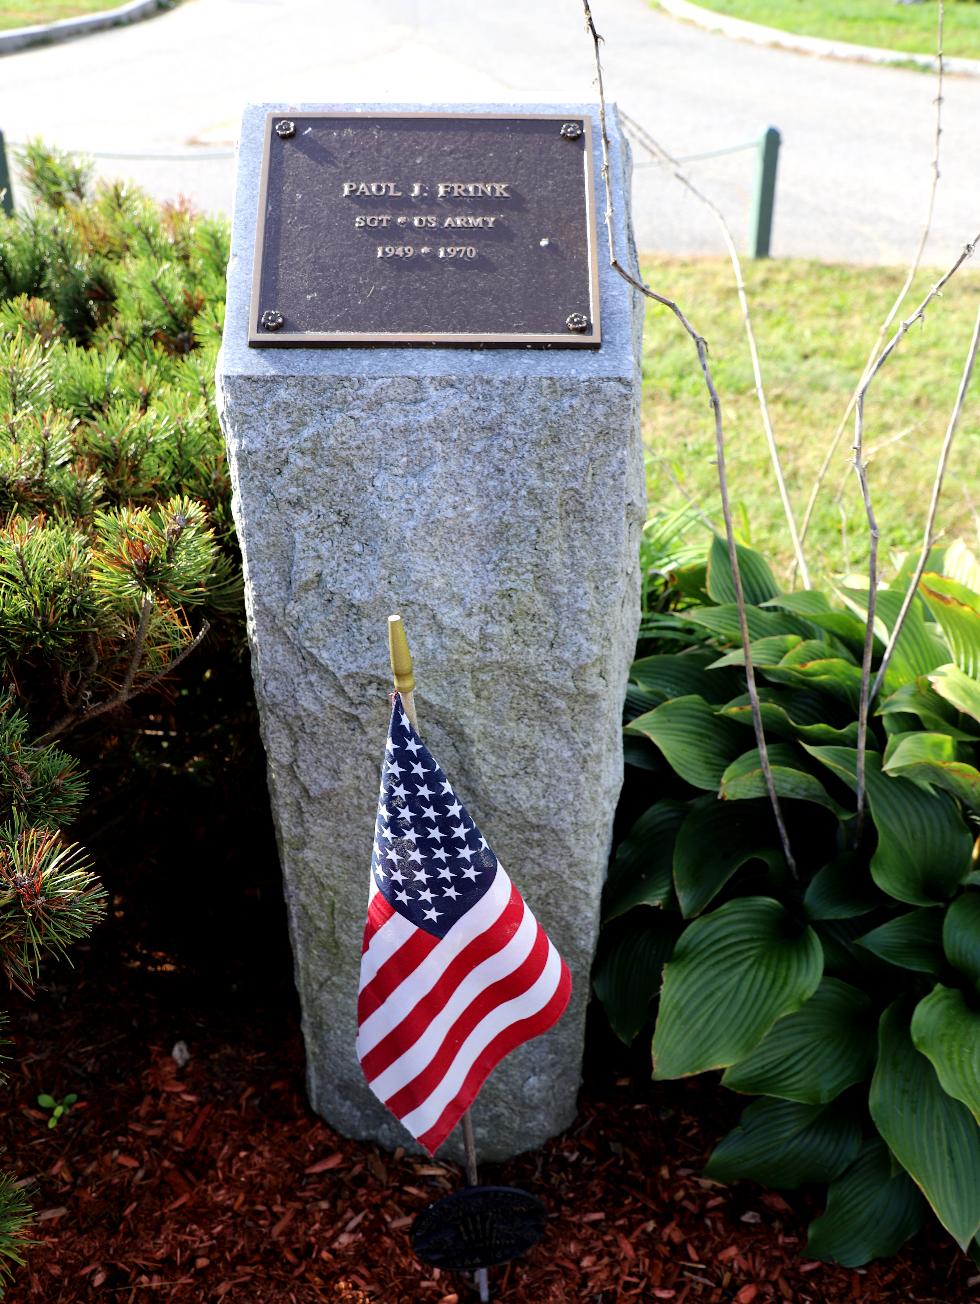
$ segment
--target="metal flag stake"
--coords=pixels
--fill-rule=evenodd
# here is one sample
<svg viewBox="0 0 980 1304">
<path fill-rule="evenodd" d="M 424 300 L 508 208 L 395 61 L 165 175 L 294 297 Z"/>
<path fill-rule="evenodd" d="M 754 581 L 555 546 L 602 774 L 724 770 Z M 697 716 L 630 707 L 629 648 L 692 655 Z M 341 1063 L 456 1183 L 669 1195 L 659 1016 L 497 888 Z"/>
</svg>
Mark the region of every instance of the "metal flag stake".
<svg viewBox="0 0 980 1304">
<path fill-rule="evenodd" d="M 400 693 L 405 709 L 414 729 L 418 731 L 418 722 L 414 699 L 415 681 L 413 663 L 401 615 L 393 614 L 388 619 L 389 653 L 395 691 Z M 470 1110 L 466 1109 L 461 1121 L 464 1145 L 466 1180 L 470 1187 L 475 1188 L 478 1182 L 478 1170 L 474 1130 Z M 479 1267 L 476 1271 L 476 1278 L 481 1304 L 490 1300 L 487 1267 Z"/>
<path fill-rule="evenodd" d="M 482 938 L 493 952 L 505 947 L 512 930 L 496 936 L 497 918 L 504 908 L 524 917 L 523 929 L 533 929 L 550 956 L 543 975 L 546 997 L 540 1032 L 559 1017 L 571 991 L 567 968 L 530 912 L 418 733 L 413 664 L 401 618 L 393 614 L 388 621 L 390 659 L 396 693 L 383 768 L 359 1006 L 358 1056 L 372 1089 L 431 1154 L 459 1121 L 463 1134 L 466 1186 L 421 1210 L 411 1230 L 412 1247 L 420 1260 L 451 1271 L 473 1272 L 481 1303 L 489 1300 L 488 1268 L 510 1261 L 543 1237 L 547 1210 L 535 1196 L 512 1188 L 479 1186 L 473 1123 L 469 1107 L 489 1069 L 477 1076 L 466 1056 L 466 1041 L 481 1034 L 477 1016 L 466 1025 L 446 1064 L 445 1047 L 434 1043 L 424 1056 L 419 1052 L 438 1012 L 428 997 L 432 978 L 414 984 L 410 965 L 423 955 L 430 972 L 439 972 L 441 947 L 451 959 L 470 938 Z M 400 986 L 385 978 L 385 961 L 392 952 L 406 953 L 412 948 L 409 973 Z M 464 1022 L 479 1005 L 480 986 L 467 991 L 465 975 L 457 987 Z"/>
</svg>

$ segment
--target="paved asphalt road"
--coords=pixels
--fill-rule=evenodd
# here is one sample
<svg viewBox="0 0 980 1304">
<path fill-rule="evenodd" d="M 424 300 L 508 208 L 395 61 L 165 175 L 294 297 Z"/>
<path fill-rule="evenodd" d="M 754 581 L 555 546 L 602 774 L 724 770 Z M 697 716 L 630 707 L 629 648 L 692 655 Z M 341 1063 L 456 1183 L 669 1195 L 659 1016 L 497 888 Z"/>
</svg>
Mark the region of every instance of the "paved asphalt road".
<svg viewBox="0 0 980 1304">
<path fill-rule="evenodd" d="M 595 98 L 591 52 L 578 0 L 354 0 L 188 0 L 156 19 L 64 44 L 0 58 L 0 127 L 11 141 L 37 135 L 61 147 L 101 153 L 187 155 L 169 162 L 100 158 L 100 171 L 130 175 L 162 197 L 184 192 L 208 210 L 230 208 L 234 165 L 230 157 L 208 157 L 232 149 L 244 101 L 351 103 L 366 101 L 527 103 Z M 772 123 L 783 133 L 773 253 L 860 263 L 903 263 L 914 249 L 922 222 L 932 154 L 934 78 L 922 73 L 829 61 L 730 41 L 669 19 L 641 0 L 593 0 L 594 19 L 605 38 L 606 92 L 678 157 L 750 142 Z M 980 227 L 980 79 L 949 78 L 946 87 L 942 178 L 928 261 L 943 266 Z M 721 248 L 715 224 L 665 172 L 636 154 L 635 220 L 642 249 L 708 253 Z M 720 202 L 741 242 L 747 239 L 756 155 L 747 151 L 691 164 L 688 171 Z"/>
</svg>

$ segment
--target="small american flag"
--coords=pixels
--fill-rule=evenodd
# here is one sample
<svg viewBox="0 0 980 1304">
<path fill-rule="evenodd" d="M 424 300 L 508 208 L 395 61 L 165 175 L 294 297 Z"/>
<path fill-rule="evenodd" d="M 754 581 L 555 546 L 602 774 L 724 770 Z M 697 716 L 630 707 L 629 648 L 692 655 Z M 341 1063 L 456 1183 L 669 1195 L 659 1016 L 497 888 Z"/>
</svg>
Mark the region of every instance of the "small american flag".
<svg viewBox="0 0 980 1304">
<path fill-rule="evenodd" d="M 534 917 L 411 724 L 396 693 L 383 765 L 358 1001 L 358 1057 L 371 1089 L 431 1155 L 444 1141 L 500 1060 L 522 1043 L 545 1032 L 561 1017 L 572 991 L 569 970 Z"/>
</svg>

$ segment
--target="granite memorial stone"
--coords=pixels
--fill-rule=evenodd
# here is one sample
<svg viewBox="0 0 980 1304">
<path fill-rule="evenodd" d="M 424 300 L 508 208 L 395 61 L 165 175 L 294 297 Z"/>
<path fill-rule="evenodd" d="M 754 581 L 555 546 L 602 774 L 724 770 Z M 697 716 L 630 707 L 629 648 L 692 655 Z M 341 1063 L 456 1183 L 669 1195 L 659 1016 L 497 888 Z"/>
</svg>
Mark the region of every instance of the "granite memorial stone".
<svg viewBox="0 0 980 1304">
<path fill-rule="evenodd" d="M 252 660 L 284 877 L 313 1106 L 336 1128 L 395 1148 L 407 1140 L 398 1124 L 365 1085 L 354 1053 L 357 981 L 383 740 L 389 711 L 387 615 L 398 610 L 407 624 L 419 684 L 416 700 L 423 735 L 574 974 L 573 1000 L 564 1016 L 544 1037 L 525 1043 L 494 1070 L 472 1110 L 480 1159 L 501 1158 L 537 1146 L 573 1121 L 579 1084 L 585 1009 L 613 818 L 622 776 L 621 710 L 639 617 L 638 541 L 644 513 L 643 458 L 639 430 L 641 304 L 629 284 L 609 268 L 599 220 L 599 252 L 582 283 L 590 303 L 544 303 L 524 333 L 508 303 L 521 297 L 513 267 L 544 268 L 546 296 L 575 285 L 567 264 L 560 277 L 537 260 L 562 221 L 527 218 L 534 175 L 503 171 L 507 142 L 478 176 L 444 174 L 418 148 L 383 169 L 344 174 L 307 165 L 306 181 L 328 174 L 348 255 L 325 252 L 307 239 L 305 289 L 295 281 L 282 306 L 260 299 L 252 306 L 256 275 L 263 276 L 258 229 L 271 215 L 260 181 L 272 123 L 444 114 L 444 122 L 547 116 L 580 124 L 595 144 L 559 139 L 582 153 L 584 217 L 604 211 L 596 106 L 252 106 L 245 111 L 240 147 L 226 326 L 217 379 L 243 554 Z M 480 275 L 492 300 L 494 267 L 513 288 L 473 315 L 412 317 L 392 275 L 409 270 L 417 298 L 445 305 L 445 275 L 465 301 L 468 271 Z M 415 239 L 382 239 L 354 222 L 358 216 L 496 217 L 433 239 L 427 256 Z M 619 255 L 628 266 L 634 259 L 628 207 L 628 155 L 613 109 L 610 159 Z M 372 341 L 294 341 L 300 347 L 255 347 L 267 311 L 282 313 L 284 334 L 355 334 L 364 323 Z M 429 191 L 413 210 L 400 205 L 411 186 L 495 184 L 508 187 L 509 196 Z M 365 301 L 374 279 L 390 310 L 374 318 L 350 316 L 350 300 Z M 556 340 L 401 340 L 390 335 L 556 335 Z M 402 194 L 359 195 L 342 187 L 392 183 Z M 474 258 L 439 258 L 431 249 L 462 245 L 476 250 Z M 386 244 L 418 244 L 411 256 L 376 255 Z M 303 222 L 302 201 L 289 198 L 289 222 Z M 557 242 L 571 256 L 574 234 L 566 224 Z M 580 311 L 586 325 L 566 327 L 565 317 Z"/>
</svg>

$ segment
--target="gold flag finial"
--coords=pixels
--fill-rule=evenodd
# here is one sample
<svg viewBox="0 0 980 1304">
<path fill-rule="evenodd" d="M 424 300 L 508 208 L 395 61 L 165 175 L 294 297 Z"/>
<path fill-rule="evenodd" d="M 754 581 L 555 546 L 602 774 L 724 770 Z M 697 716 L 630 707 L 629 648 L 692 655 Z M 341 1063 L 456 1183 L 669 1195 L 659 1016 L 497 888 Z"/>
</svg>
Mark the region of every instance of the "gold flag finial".
<svg viewBox="0 0 980 1304">
<path fill-rule="evenodd" d="M 395 689 L 400 693 L 410 693 L 414 691 L 415 683 L 412 659 L 403 623 L 399 614 L 392 614 L 388 619 L 389 646 L 391 666 Z"/>
</svg>

